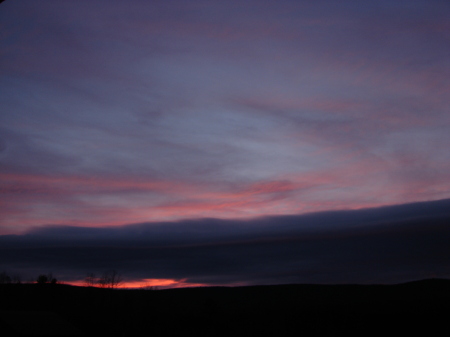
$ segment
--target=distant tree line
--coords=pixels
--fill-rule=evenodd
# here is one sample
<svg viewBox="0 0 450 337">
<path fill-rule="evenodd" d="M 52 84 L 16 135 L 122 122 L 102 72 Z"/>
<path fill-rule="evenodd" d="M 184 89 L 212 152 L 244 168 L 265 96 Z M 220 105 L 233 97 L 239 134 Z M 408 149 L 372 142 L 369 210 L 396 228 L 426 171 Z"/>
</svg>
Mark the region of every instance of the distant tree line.
<svg viewBox="0 0 450 337">
<path fill-rule="evenodd" d="M 1 273 L 0 271 L 0 284 L 20 284 L 22 283 L 22 279 L 20 275 L 18 274 L 9 275 L 6 271 L 2 271 Z M 46 275 L 44 274 L 40 274 L 34 281 L 26 282 L 28 283 L 47 284 L 45 283 L 55 284 L 57 283 L 57 279 L 53 277 L 52 273 L 50 273 Z"/>
<path fill-rule="evenodd" d="M 88 273 L 84 281 L 85 285 L 89 287 L 112 288 L 116 288 L 123 280 L 121 274 L 115 270 L 110 270 L 104 272 L 101 276 L 97 277 L 94 273 Z M 10 276 L 7 272 L 3 271 L 4 272 L 0 272 L 0 284 L 21 284 L 22 282 L 20 275 L 16 274 Z M 34 280 L 28 282 L 26 283 L 49 284 L 54 284 L 58 283 L 57 279 L 53 276 L 52 272 L 47 274 L 41 274 Z"/>
<path fill-rule="evenodd" d="M 20 284 L 22 281 L 20 275 L 16 274 L 10 276 L 4 271 L 2 272 L 0 272 L 0 284 L 12 284 L 10 283 L 16 284 Z"/>
</svg>

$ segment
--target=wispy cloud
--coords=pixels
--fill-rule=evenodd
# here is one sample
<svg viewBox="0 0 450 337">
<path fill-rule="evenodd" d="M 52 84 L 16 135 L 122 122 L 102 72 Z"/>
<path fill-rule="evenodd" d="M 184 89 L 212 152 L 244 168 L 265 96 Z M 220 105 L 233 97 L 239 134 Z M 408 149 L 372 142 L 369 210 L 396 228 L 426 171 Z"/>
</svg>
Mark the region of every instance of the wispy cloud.
<svg viewBox="0 0 450 337">
<path fill-rule="evenodd" d="M 27 1 L 2 3 L 0 53 L 0 233 L 20 233 L 29 228 L 53 223 L 84 226 L 209 217 L 238 218 L 366 207 L 417 201 L 449 198 L 449 112 L 448 16 L 450 10 L 445 1 L 416 1 L 407 5 L 399 1 L 383 1 L 371 4 L 348 1 L 332 2 L 280 1 L 276 3 L 204 1 L 128 2 L 99 0 L 86 2 L 44 2 Z"/>
</svg>

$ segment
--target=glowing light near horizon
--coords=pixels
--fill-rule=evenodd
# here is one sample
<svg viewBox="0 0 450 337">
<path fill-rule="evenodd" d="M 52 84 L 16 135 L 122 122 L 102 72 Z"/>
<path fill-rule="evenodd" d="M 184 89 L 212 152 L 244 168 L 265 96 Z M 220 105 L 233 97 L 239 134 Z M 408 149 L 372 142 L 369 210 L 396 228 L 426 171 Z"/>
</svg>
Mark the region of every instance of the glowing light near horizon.
<svg viewBox="0 0 450 337">
<path fill-rule="evenodd" d="M 136 280 L 127 280 L 120 283 L 116 288 L 125 289 L 144 289 L 148 288 L 163 289 L 179 288 L 194 287 L 200 287 L 209 286 L 208 284 L 192 283 L 186 282 L 186 279 L 179 280 L 173 279 L 140 279 Z M 68 281 L 63 283 L 75 286 L 86 286 L 85 280 L 76 280 L 74 281 Z"/>
</svg>

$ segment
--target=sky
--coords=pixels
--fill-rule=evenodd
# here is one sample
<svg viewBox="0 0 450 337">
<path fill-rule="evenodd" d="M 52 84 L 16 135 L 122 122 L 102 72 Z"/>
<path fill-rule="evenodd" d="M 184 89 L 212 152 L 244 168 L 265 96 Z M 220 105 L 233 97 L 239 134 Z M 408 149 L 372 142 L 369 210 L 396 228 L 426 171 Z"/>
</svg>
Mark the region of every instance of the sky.
<svg viewBox="0 0 450 337">
<path fill-rule="evenodd" d="M 30 249 L 68 249 L 43 253 L 42 266 L 71 281 L 75 274 L 114 268 L 127 270 L 130 281 L 145 280 L 177 285 L 312 282 L 389 282 L 433 275 L 449 276 L 445 263 L 435 265 L 433 239 L 448 238 L 448 229 L 426 207 L 408 217 L 417 205 L 436 205 L 443 214 L 450 191 L 450 2 L 442 0 L 338 1 L 258 1 L 172 0 L 166 1 L 120 0 L 58 1 L 8 0 L 0 4 L 0 242 L 5 256 L 16 251 L 15 265 L 3 259 L 0 268 L 30 274 L 39 264 L 29 262 Z M 330 239 L 330 250 L 347 262 L 360 234 L 376 247 L 388 246 L 406 269 L 394 278 L 392 270 L 374 274 L 375 269 L 352 264 L 353 273 L 327 270 L 323 235 Z M 413 233 L 419 219 L 432 217 L 433 225 L 426 243 L 407 235 L 399 237 L 392 233 Z M 422 267 L 411 267 L 411 242 L 432 249 Z M 305 253 L 320 277 L 289 274 L 289 262 L 298 268 Z M 153 256 L 160 256 L 170 266 L 154 275 L 142 266 Z M 144 252 L 137 251 L 115 266 L 111 258 L 130 250 L 130 243 L 142 238 Z M 90 267 L 74 256 L 105 255 Z M 347 233 L 363 212 L 372 215 L 357 221 L 362 232 L 355 237 Z M 396 205 L 402 210 L 402 223 L 384 213 Z M 226 275 L 219 272 L 244 257 L 241 268 Z M 197 262 L 202 271 L 195 274 L 195 260 L 209 254 L 211 262 Z M 314 235 L 309 248 L 303 248 L 305 235 Z M 67 255 L 67 265 L 52 258 Z M 248 244 L 262 237 L 270 243 Z M 293 250 L 290 260 L 283 252 Z M 122 233 L 128 240 L 117 242 Z M 285 243 L 290 234 L 297 239 Z M 168 242 L 179 248 L 167 249 Z"/>
</svg>

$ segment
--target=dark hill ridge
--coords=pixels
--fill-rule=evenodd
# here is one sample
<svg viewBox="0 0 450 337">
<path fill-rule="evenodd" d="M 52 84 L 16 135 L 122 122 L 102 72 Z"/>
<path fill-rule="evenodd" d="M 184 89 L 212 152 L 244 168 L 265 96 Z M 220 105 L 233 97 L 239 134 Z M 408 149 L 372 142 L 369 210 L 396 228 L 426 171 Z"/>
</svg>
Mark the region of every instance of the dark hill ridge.
<svg viewBox="0 0 450 337">
<path fill-rule="evenodd" d="M 79 335 L 92 336 L 106 335 L 113 336 L 129 335 L 162 336 L 234 336 L 238 335 L 297 336 L 301 334 L 327 336 L 343 334 L 351 335 L 379 332 L 403 333 L 411 331 L 433 334 L 449 332 L 447 323 L 450 310 L 450 280 L 433 279 L 396 285 L 293 285 L 189 288 L 154 291 L 144 290 L 114 290 L 57 285 L 0 285 L 1 310 L 0 323 L 1 331 L 9 331 L 9 335 L 19 335 L 7 320 L 11 312 L 24 312 L 24 321 L 29 320 L 30 312 L 39 312 L 49 319 L 46 324 L 52 324 L 52 317 L 72 335 L 77 330 Z M 29 321 L 22 324 L 37 324 Z"/>
</svg>

